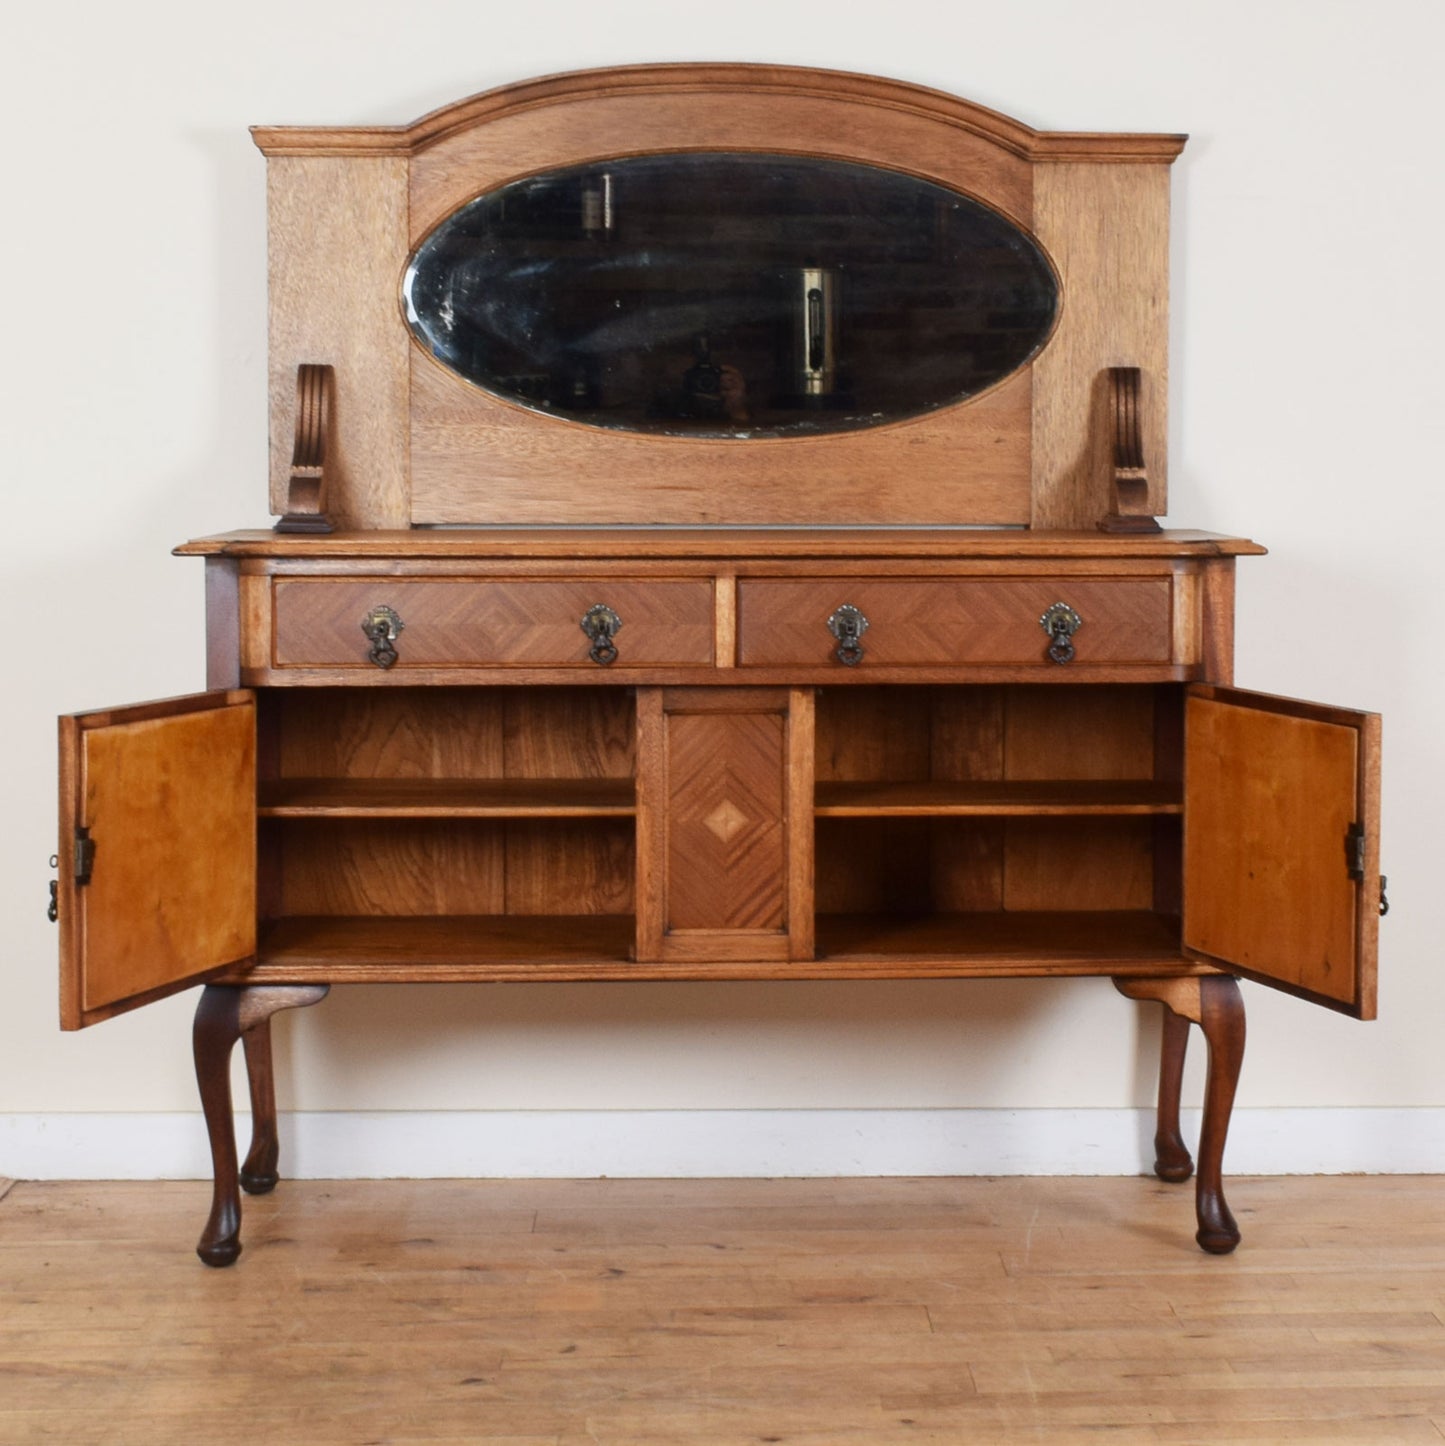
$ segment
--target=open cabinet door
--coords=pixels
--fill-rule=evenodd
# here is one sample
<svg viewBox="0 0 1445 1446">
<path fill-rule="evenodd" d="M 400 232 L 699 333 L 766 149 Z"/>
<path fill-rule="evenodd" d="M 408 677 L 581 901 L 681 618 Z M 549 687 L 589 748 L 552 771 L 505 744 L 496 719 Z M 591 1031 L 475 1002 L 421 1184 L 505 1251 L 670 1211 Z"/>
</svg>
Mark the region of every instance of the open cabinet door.
<svg viewBox="0 0 1445 1446">
<path fill-rule="evenodd" d="M 180 990 L 254 953 L 256 928 L 256 735 L 254 694 L 233 690 L 60 718 L 60 825 L 58 915 L 61 931 L 61 1026 L 75 1030 Z"/>
<path fill-rule="evenodd" d="M 1184 864 L 1184 943 L 1187 950 L 1236 972 L 1366 1020 L 1375 1017 L 1379 879 L 1380 716 L 1219 687 L 1196 685 L 1187 689 L 1185 738 Z"/>
</svg>

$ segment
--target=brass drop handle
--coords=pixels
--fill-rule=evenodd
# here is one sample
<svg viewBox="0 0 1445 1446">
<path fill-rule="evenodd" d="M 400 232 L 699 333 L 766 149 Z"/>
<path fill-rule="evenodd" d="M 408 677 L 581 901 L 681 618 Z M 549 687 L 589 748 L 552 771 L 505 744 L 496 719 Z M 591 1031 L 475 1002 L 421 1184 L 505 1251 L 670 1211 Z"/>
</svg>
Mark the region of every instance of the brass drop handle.
<svg viewBox="0 0 1445 1446">
<path fill-rule="evenodd" d="M 1071 662 L 1076 655 L 1071 636 L 1083 625 L 1083 620 L 1077 611 L 1068 604 L 1061 601 L 1053 604 L 1040 616 L 1039 623 L 1050 639 L 1047 655 L 1054 663 L 1062 665 Z"/>
<path fill-rule="evenodd" d="M 394 645 L 398 635 L 404 629 L 404 623 L 395 610 L 385 605 L 377 605 L 365 616 L 361 623 L 362 630 L 371 643 L 369 654 L 370 661 L 382 669 L 390 669 L 398 660 L 398 653 Z"/>
<path fill-rule="evenodd" d="M 827 627 L 838 643 L 835 653 L 837 660 L 845 666 L 854 667 L 864 658 L 864 650 L 861 644 L 861 636 L 870 626 L 868 618 L 857 607 L 849 603 L 845 603 L 835 610 L 827 621 Z"/>
<path fill-rule="evenodd" d="M 600 603 L 589 608 L 580 621 L 580 626 L 591 642 L 588 655 L 592 661 L 602 666 L 611 665 L 619 655 L 614 639 L 615 635 L 624 626 L 620 617 L 610 606 Z"/>
</svg>

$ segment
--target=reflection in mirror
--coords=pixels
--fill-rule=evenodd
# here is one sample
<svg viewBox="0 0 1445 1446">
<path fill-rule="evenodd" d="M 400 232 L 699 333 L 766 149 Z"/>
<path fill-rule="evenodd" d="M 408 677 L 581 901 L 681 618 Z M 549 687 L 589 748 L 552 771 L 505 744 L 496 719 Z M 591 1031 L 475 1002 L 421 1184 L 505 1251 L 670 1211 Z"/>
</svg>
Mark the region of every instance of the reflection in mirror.
<svg viewBox="0 0 1445 1446">
<path fill-rule="evenodd" d="M 403 288 L 408 321 L 420 344 L 460 376 L 510 401 L 594 425 L 638 431 L 717 436 L 790 435 L 879 425 L 960 402 L 1008 376 L 1035 355 L 1050 333 L 1059 300 L 1054 272 L 1033 239 L 998 213 L 955 191 L 893 171 L 853 163 L 777 155 L 682 153 L 615 160 L 534 175 L 485 194 L 445 218 L 420 244 L 407 267 Z"/>
</svg>

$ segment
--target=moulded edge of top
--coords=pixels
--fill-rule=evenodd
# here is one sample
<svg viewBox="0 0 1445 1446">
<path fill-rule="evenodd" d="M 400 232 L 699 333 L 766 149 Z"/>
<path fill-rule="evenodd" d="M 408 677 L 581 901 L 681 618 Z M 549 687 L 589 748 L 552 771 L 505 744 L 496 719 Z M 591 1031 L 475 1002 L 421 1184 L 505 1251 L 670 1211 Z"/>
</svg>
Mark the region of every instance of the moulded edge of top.
<svg viewBox="0 0 1445 1446">
<path fill-rule="evenodd" d="M 381 529 L 314 534 L 279 534 L 269 530 L 241 530 L 194 539 L 173 549 L 178 556 L 305 558 L 454 558 L 458 559 L 551 558 L 583 564 L 612 559 L 874 559 L 881 557 L 963 561 L 1008 558 L 1042 562 L 1094 558 L 1142 559 L 1265 555 L 1266 548 L 1245 538 L 1176 528 L 1149 535 L 1111 534 L 1088 530 L 933 528 L 868 529 L 746 528 L 621 528 L 605 527 L 509 527 Z"/>
</svg>

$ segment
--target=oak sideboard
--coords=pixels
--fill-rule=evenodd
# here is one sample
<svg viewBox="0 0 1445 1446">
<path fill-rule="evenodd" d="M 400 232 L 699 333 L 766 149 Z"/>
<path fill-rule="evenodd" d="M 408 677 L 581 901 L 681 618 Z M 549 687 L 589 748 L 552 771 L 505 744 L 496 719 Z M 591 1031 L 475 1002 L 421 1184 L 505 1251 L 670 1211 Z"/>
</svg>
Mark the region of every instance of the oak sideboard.
<svg viewBox="0 0 1445 1446">
<path fill-rule="evenodd" d="M 269 171 L 271 530 L 204 537 L 177 550 L 205 561 L 207 692 L 62 719 L 59 879 L 62 1026 L 76 1029 L 201 983 L 193 1046 L 216 1177 L 200 1258 L 224 1266 L 240 1254 L 240 1190 L 268 1191 L 279 1178 L 269 1018 L 352 982 L 1107 977 L 1124 995 L 1164 1006 L 1156 1170 L 1170 1181 L 1195 1173 L 1178 1121 L 1188 1025 L 1200 1025 L 1210 1056 L 1196 1186 L 1199 1245 L 1224 1254 L 1240 1240 L 1222 1189 L 1222 1156 L 1245 1039 L 1240 976 L 1366 1019 L 1374 1015 L 1379 910 L 1379 718 L 1232 688 L 1235 560 L 1264 550 L 1244 539 L 1166 528 L 1168 179 L 1182 136 L 1043 133 L 962 100 L 894 81 L 797 68 L 706 64 L 634 67 L 547 78 L 472 97 L 405 127 L 257 129 Z M 243 1164 L 234 1145 L 228 1059 L 239 1038 L 248 1062 L 254 1136 Z"/>
</svg>

